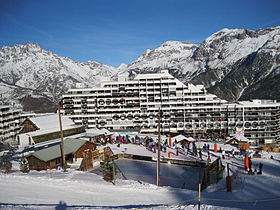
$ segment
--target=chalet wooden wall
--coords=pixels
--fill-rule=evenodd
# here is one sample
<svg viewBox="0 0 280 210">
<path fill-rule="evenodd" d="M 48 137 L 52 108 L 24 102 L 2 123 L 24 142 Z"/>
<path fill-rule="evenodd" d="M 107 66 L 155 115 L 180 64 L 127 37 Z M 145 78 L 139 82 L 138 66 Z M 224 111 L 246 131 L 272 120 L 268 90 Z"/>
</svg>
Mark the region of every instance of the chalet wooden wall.
<svg viewBox="0 0 280 210">
<path fill-rule="evenodd" d="M 57 132 L 48 133 L 36 136 L 33 137 L 33 141 L 36 143 L 38 143 L 54 139 L 60 138 L 61 135 L 60 131 L 55 131 Z M 63 136 L 65 137 L 80 133 L 84 132 L 85 130 L 86 129 L 82 126 L 83 127 L 79 127 L 66 130 L 63 130 Z"/>
<path fill-rule="evenodd" d="M 42 161 L 34 156 L 31 156 L 27 157 L 27 158 L 29 165 L 29 169 L 32 170 L 38 170 L 38 171 L 42 170 L 46 170 L 48 168 L 48 164 Z"/>
<path fill-rule="evenodd" d="M 39 130 L 29 119 L 26 119 L 23 123 L 23 125 L 22 123 L 23 128 L 20 132 L 20 134 L 26 133 L 34 131 Z"/>
<path fill-rule="evenodd" d="M 91 151 L 95 150 L 97 145 L 91 142 L 85 142 L 85 144 L 78 149 L 74 154 L 67 154 L 65 158 L 67 162 L 73 162 L 73 158 L 82 158 L 86 159 L 87 165 L 93 164 L 89 161 L 92 161 L 92 155 Z M 39 170 L 37 171 L 51 169 L 56 169 L 57 165 L 61 163 L 61 157 L 45 162 L 32 155 L 28 157 L 27 158 L 29 165 L 30 170 Z M 84 151 L 88 151 L 86 157 L 84 157 Z"/>
<path fill-rule="evenodd" d="M 84 156 L 84 152 L 85 150 L 89 150 L 92 151 L 96 149 L 96 145 L 90 142 L 87 142 L 75 152 L 75 158 L 83 158 Z"/>
</svg>

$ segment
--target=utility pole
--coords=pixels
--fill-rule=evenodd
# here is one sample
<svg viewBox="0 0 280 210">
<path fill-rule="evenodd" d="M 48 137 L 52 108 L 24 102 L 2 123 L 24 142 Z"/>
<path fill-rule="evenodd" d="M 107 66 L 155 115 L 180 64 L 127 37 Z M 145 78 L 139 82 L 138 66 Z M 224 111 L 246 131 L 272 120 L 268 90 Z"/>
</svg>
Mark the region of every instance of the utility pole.
<svg viewBox="0 0 280 210">
<path fill-rule="evenodd" d="M 160 130 L 161 126 L 161 110 L 159 107 L 158 118 L 158 147 L 157 151 L 158 149 L 157 165 L 157 185 L 159 188 L 160 184 L 160 159 L 161 143 L 161 128 Z"/>
<path fill-rule="evenodd" d="M 60 110 L 60 102 L 58 105 L 58 114 L 59 120 L 60 132 L 61 140 L 60 147 L 61 153 L 62 165 L 63 171 L 66 171 L 65 159 L 64 150 L 64 146 L 63 133 L 62 122 Z"/>
<path fill-rule="evenodd" d="M 199 182 L 198 191 L 198 210 L 200 210 L 201 200 L 201 185 Z"/>
</svg>

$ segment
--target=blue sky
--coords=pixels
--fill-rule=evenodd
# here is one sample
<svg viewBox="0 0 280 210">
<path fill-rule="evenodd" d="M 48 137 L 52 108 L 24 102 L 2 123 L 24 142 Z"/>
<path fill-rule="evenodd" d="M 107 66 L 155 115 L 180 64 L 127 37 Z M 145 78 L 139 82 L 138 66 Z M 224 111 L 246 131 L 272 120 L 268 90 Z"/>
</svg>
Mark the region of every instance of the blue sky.
<svg viewBox="0 0 280 210">
<path fill-rule="evenodd" d="M 24 44 L 28 42 L 38 43 L 43 48 L 59 55 L 83 62 L 93 60 L 110 65 L 117 66 L 123 63 L 130 63 L 138 57 L 144 50 L 155 48 L 164 42 L 170 40 L 200 43 L 213 33 L 223 28 L 243 28 L 255 30 L 280 25 L 280 0 L 274 0 L 151 0 L 23 0 L 0 0 L 0 48 L 4 45 Z"/>
</svg>

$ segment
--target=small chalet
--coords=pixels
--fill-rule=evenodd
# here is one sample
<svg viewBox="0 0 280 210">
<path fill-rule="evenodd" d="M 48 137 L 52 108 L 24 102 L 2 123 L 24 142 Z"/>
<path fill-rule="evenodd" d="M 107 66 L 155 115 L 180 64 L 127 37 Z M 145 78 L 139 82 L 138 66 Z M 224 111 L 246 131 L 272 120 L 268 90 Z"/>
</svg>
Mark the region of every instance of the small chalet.
<svg viewBox="0 0 280 210">
<path fill-rule="evenodd" d="M 245 137 L 243 136 L 236 135 L 228 139 L 225 143 L 228 144 L 236 146 L 237 148 L 244 149 L 244 147 L 248 149 L 250 146 L 251 141 Z"/>
<path fill-rule="evenodd" d="M 102 139 L 109 138 L 114 134 L 108 130 L 104 128 L 100 129 L 86 129 L 86 131 L 84 135 L 81 137 L 86 138 L 90 141 L 96 143 Z"/>
<path fill-rule="evenodd" d="M 187 137 L 183 135 L 178 135 L 172 138 L 172 145 L 175 141 L 177 142 L 183 144 L 181 145 L 185 144 L 183 145 L 189 144 L 194 141 L 196 140 L 191 137 Z"/>
<path fill-rule="evenodd" d="M 29 145 L 33 145 L 38 143 L 56 139 L 60 138 L 60 129 L 58 115 L 56 114 L 50 114 L 46 115 L 42 115 L 28 118 L 22 123 L 23 127 L 20 133 L 17 137 L 17 140 L 19 147 L 24 147 Z M 84 127 L 79 125 L 75 125 L 75 123 L 67 116 L 61 116 L 62 122 L 63 133 L 64 137 L 79 134 L 85 131 Z"/>
<path fill-rule="evenodd" d="M 29 168 L 32 170 L 39 170 L 54 169 L 59 165 L 61 164 L 61 155 L 60 144 L 56 144 L 58 145 L 51 146 L 47 148 L 34 152 L 28 155 L 27 158 L 29 164 Z M 70 162 L 71 163 L 77 159 L 79 158 L 83 158 L 85 157 L 85 153 L 90 153 L 96 149 L 96 144 L 93 143 L 83 139 L 79 139 L 69 138 L 64 140 L 64 151 L 66 162 Z"/>
</svg>

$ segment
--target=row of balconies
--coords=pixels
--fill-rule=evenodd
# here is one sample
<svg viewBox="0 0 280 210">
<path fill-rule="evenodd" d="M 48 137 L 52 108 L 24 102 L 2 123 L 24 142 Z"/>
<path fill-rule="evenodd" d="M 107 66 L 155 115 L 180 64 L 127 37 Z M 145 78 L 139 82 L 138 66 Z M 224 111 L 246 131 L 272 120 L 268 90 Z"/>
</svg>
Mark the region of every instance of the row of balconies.
<svg viewBox="0 0 280 210">
<path fill-rule="evenodd" d="M 194 119 L 198 120 L 198 121 L 202 119 L 213 121 L 238 121 L 243 121 L 243 118 L 223 118 L 216 116 L 218 117 L 198 117 L 198 115 L 194 114 L 184 114 L 184 112 L 175 112 L 175 110 L 166 112 L 163 113 L 163 118 L 179 118 Z M 75 109 L 74 112 L 78 114 L 80 112 L 86 113 L 91 111 L 92 112 L 96 112 L 96 111 L 101 114 L 102 113 L 109 113 L 120 112 L 120 109 L 118 108 L 114 109 L 112 108 L 110 109 L 103 109 L 105 110 L 100 109 L 96 110 L 97 109 L 88 109 L 82 110 L 84 109 L 78 110 L 80 109 Z M 245 123 L 247 121 L 257 121 L 255 122 L 264 121 L 264 120 L 267 121 L 274 123 L 280 120 L 278 119 L 268 119 L 270 120 L 259 118 L 253 118 L 251 119 L 245 119 Z M 123 110 L 122 108 L 121 112 L 132 112 L 136 109 L 135 108 L 139 109 L 141 107 L 130 107 L 132 108 L 123 107 Z M 148 114 L 155 115 L 156 112 L 157 114 L 158 109 L 155 107 L 151 108 L 153 109 L 149 109 L 151 111 L 151 110 L 155 111 L 151 113 L 146 113 Z M 141 114 L 144 116 L 147 114 L 143 113 Z M 146 112 L 148 110 L 147 108 L 145 108 Z"/>
<path fill-rule="evenodd" d="M 106 96 L 108 96 L 107 98 L 112 98 L 112 96 L 115 97 L 121 95 L 121 96 L 132 97 L 139 97 L 139 94 L 145 96 L 151 94 L 156 96 L 161 97 L 161 94 L 166 94 L 175 96 L 177 95 L 181 97 L 177 97 L 182 99 L 187 98 L 198 98 L 202 96 L 206 97 L 205 96 L 207 95 L 203 92 L 197 93 L 191 93 L 187 92 L 183 94 L 181 92 L 175 91 L 169 91 L 168 89 L 164 90 L 164 89 L 159 90 L 149 89 L 142 89 L 144 90 L 138 89 L 140 90 L 132 91 L 122 91 L 106 93 L 101 93 L 98 95 L 85 96 L 81 94 L 82 95 L 65 95 L 64 102 L 67 103 L 71 103 L 76 99 L 85 100 L 89 99 L 102 98 L 106 98 Z"/>
<path fill-rule="evenodd" d="M 156 104 L 158 109 L 160 104 L 161 105 L 163 111 L 166 112 L 171 112 L 174 107 L 178 109 L 178 106 L 173 106 L 175 107 L 170 106 L 170 104 L 166 103 L 159 104 L 157 103 L 146 103 L 148 104 L 139 103 L 141 104 L 137 103 L 130 102 L 126 104 L 120 104 L 123 106 L 114 105 L 116 106 L 105 107 L 107 106 L 98 107 L 98 109 L 110 109 L 114 107 L 119 110 L 122 110 L 120 109 L 127 106 L 127 105 L 131 106 L 138 105 L 136 106 L 146 107 L 147 109 L 152 108 L 154 108 Z M 226 115 L 222 114 L 220 115 L 216 113 L 212 114 L 214 115 L 202 113 L 197 111 L 197 109 L 189 109 L 189 107 L 185 107 L 180 107 L 182 108 L 181 110 L 183 114 L 185 111 L 185 115 L 187 116 L 202 117 L 200 118 L 207 117 L 211 117 L 211 116 L 215 118 L 220 117 L 231 118 L 235 118 L 244 119 L 242 118 L 248 119 L 247 117 L 242 116 Z M 79 107 L 87 109 L 89 108 L 88 105 L 74 105 L 75 108 L 79 108 Z M 266 118 L 274 120 L 277 120 L 278 118 L 274 116 L 270 117 L 266 116 L 265 117 L 261 117 L 262 118 Z M 260 119 L 260 117 L 260 116 L 257 118 L 251 118 L 253 117 L 248 118 L 251 120 L 256 119 Z M 90 107 L 94 107 L 96 106 L 92 106 Z M 163 106 L 167 105 L 166 106 L 166 107 Z"/>
<path fill-rule="evenodd" d="M 192 122 L 194 121 L 185 123 L 185 126 L 197 127 L 206 128 L 204 127 L 209 127 L 209 128 L 213 127 L 220 128 L 229 127 L 234 128 L 239 127 L 243 127 L 242 123 L 237 124 L 239 123 L 231 122 L 232 123 L 224 122 L 198 122 Z M 157 119 L 150 118 L 149 119 L 147 115 L 138 115 L 134 116 L 129 114 L 130 115 L 114 115 L 112 119 L 117 123 L 121 123 L 123 121 L 131 121 L 143 123 L 149 123 L 154 122 L 152 123 L 157 124 Z M 260 122 L 260 123 L 255 122 L 251 125 L 252 124 L 247 124 L 250 122 L 246 122 L 245 125 L 245 129 L 254 129 L 259 128 L 257 129 L 264 128 L 271 128 L 275 125 L 268 125 L 264 122 Z M 176 123 L 171 121 L 170 120 L 169 125 L 173 125 L 177 124 L 177 126 L 182 127 L 184 126 L 184 122 L 178 122 Z"/>
<path fill-rule="evenodd" d="M 231 125 L 231 126 L 226 123 L 211 123 L 207 124 L 203 123 L 185 123 L 181 122 L 177 123 L 171 123 L 163 123 L 163 127 L 178 128 L 183 128 L 185 124 L 185 128 L 190 129 L 190 128 L 201 129 L 224 129 L 228 127 L 230 129 L 235 129 L 236 127 L 235 125 Z M 116 125 L 129 125 L 132 123 L 136 126 L 148 126 L 152 127 L 157 126 L 157 122 L 152 123 L 152 121 L 138 121 L 126 120 L 128 119 L 124 117 L 126 116 L 122 116 L 121 119 L 117 120 L 116 121 L 113 117 L 113 121 L 109 120 L 110 121 L 100 120 L 98 122 L 99 124 L 106 125 L 108 122 L 113 124 Z M 255 128 L 256 132 L 260 132 L 258 133 L 264 132 L 265 129 L 261 130 Z M 90 122 L 96 123 L 96 120 L 88 120 L 89 124 Z M 266 128 L 266 132 L 276 132 L 274 130 L 268 131 Z"/>
<path fill-rule="evenodd" d="M 182 112 L 177 114 L 175 113 L 172 107 L 169 106 L 165 108 L 164 112 L 169 112 L 173 115 L 175 114 L 176 117 L 182 116 L 183 117 L 184 116 L 188 118 L 198 118 L 202 119 L 206 118 L 214 120 L 223 120 L 222 116 L 217 114 L 212 115 L 210 114 L 202 114 L 204 113 L 197 114 L 194 112 L 190 112 L 190 110 L 186 110 L 182 110 Z M 229 117 L 224 117 L 224 119 L 236 119 L 243 120 L 243 118 L 247 121 L 257 121 L 264 120 L 279 121 L 279 119 L 278 118 L 274 116 L 270 117 L 265 116 L 265 117 L 252 118 L 249 118 L 241 116 L 240 117 L 236 116 L 237 117 L 231 116 L 227 116 Z M 96 107 L 93 106 L 89 107 L 85 105 L 81 105 L 83 106 L 73 106 L 75 107 L 69 106 L 65 106 L 66 110 L 69 109 L 69 112 L 72 112 L 72 110 L 84 110 L 82 109 L 89 111 L 96 111 Z M 98 107 L 98 111 L 101 112 L 112 112 L 119 111 L 121 107 L 117 106 L 111 106 L 110 108 L 102 107 Z M 129 103 L 121 109 L 125 108 L 129 110 L 134 110 L 135 108 L 139 108 L 139 104 Z M 157 111 L 159 107 L 155 107 L 155 105 L 149 105 L 154 107 L 148 108 L 147 109 L 149 110 L 153 110 Z M 177 108 L 179 107 L 175 107 L 173 108 Z M 192 114 L 189 113 L 194 113 Z M 185 115 L 184 112 L 185 111 Z"/>
</svg>

